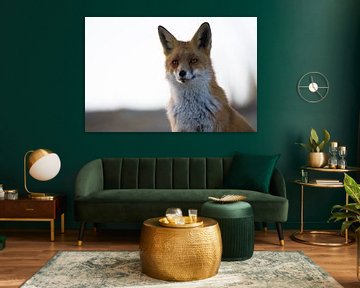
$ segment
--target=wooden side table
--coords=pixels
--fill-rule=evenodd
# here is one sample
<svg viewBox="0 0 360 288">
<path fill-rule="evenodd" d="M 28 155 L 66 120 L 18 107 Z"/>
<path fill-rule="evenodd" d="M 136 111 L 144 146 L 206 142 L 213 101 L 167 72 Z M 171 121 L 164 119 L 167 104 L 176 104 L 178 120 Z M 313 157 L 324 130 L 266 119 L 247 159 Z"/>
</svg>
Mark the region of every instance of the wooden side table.
<svg viewBox="0 0 360 288">
<path fill-rule="evenodd" d="M 61 219 L 61 233 L 64 233 L 65 226 L 64 225 L 65 210 L 66 206 L 65 197 L 58 195 L 60 196 L 55 196 L 53 200 L 40 200 L 28 198 L 20 198 L 16 200 L 0 200 L 0 221 L 46 221 L 50 222 L 50 240 L 54 241 L 55 221 L 60 215 Z"/>
<path fill-rule="evenodd" d="M 342 182 L 331 184 L 319 184 L 315 182 L 311 182 L 305 183 L 300 180 L 295 180 L 294 183 L 301 186 L 300 203 L 300 230 L 294 233 L 290 236 L 292 240 L 300 243 L 312 245 L 325 246 L 331 246 L 333 247 L 347 245 L 354 242 L 354 238 L 350 237 L 346 228 L 345 232 L 344 241 L 340 242 L 321 242 L 316 240 L 316 235 L 328 235 L 344 237 L 340 233 L 332 231 L 308 231 L 304 230 L 304 187 L 312 187 L 332 189 L 333 188 L 343 188 L 344 186 Z M 308 167 L 300 167 L 303 169 L 311 171 L 331 173 L 343 173 L 360 171 L 360 168 L 356 167 L 348 167 L 345 169 L 316 168 Z M 312 235 L 311 240 L 306 240 L 301 237 L 305 235 Z M 347 206 L 349 199 L 349 195 L 345 192 L 345 200 Z"/>
</svg>

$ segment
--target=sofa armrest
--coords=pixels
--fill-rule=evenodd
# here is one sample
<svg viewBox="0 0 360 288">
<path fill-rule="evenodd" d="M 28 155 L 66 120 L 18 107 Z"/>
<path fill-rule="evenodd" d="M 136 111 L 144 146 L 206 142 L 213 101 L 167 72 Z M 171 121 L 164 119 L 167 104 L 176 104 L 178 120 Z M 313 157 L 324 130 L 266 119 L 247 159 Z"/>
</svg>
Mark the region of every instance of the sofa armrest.
<svg viewBox="0 0 360 288">
<path fill-rule="evenodd" d="M 101 159 L 96 159 L 84 165 L 80 170 L 77 175 L 75 182 L 75 200 L 89 195 L 94 192 L 98 191 L 103 190 L 103 168 Z"/>
<path fill-rule="evenodd" d="M 282 197 L 287 198 L 286 190 L 286 186 L 284 178 L 281 172 L 276 168 L 275 168 L 271 179 L 269 193 L 273 195 Z"/>
</svg>

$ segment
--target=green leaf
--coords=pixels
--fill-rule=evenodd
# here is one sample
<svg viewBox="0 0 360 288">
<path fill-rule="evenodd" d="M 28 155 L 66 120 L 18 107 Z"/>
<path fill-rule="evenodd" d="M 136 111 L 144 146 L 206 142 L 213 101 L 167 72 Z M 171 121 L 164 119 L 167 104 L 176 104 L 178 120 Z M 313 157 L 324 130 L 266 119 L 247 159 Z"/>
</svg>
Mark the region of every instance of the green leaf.
<svg viewBox="0 0 360 288">
<path fill-rule="evenodd" d="M 319 140 L 318 135 L 315 129 L 313 128 L 311 128 L 311 133 L 310 131 L 311 138 L 317 145 Z"/>
<path fill-rule="evenodd" d="M 312 152 L 312 148 L 308 143 L 304 144 L 306 143 L 294 143 L 298 145 L 299 145 L 310 152 Z"/>
<path fill-rule="evenodd" d="M 324 140 L 318 145 L 319 151 L 317 152 L 320 152 L 324 150 L 324 146 L 325 144 Z"/>
<path fill-rule="evenodd" d="M 356 215 L 360 215 L 360 211 L 356 206 L 358 205 L 355 203 L 350 203 L 352 204 L 344 205 L 334 205 L 332 208 L 331 214 L 337 212 L 342 211 L 341 213 L 345 213 L 343 211 L 348 211 L 354 213 Z M 338 209 L 338 211 L 335 210 Z"/>
<path fill-rule="evenodd" d="M 349 218 L 353 219 L 357 219 L 357 218 L 359 215 L 349 212 L 336 212 L 332 214 L 335 219 L 337 219 L 336 221 L 343 219 Z"/>
<path fill-rule="evenodd" d="M 324 139 L 324 144 L 326 144 L 330 139 L 330 133 L 327 131 L 329 130 L 323 129 Z"/>
<path fill-rule="evenodd" d="M 341 228 L 341 232 L 344 233 L 345 230 L 350 228 L 351 225 L 359 221 L 357 220 L 354 220 L 350 221 L 344 221 L 342 224 Z"/>
<path fill-rule="evenodd" d="M 317 143 L 311 138 L 311 137 L 310 135 L 309 141 L 309 145 L 311 148 L 311 152 L 316 152 Z"/>
<path fill-rule="evenodd" d="M 346 193 L 358 204 L 360 204 L 360 187 L 352 177 L 345 173 L 344 180 L 344 185 Z"/>
</svg>

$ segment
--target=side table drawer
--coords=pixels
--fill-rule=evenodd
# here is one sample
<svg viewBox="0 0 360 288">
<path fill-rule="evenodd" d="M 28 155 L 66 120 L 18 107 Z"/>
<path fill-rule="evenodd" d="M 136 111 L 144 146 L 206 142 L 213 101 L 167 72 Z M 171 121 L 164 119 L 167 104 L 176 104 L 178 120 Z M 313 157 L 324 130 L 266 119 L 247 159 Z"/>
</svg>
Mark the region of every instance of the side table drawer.
<svg viewBox="0 0 360 288">
<path fill-rule="evenodd" d="M 42 202 L 34 201 L 25 202 L 8 200 L 4 208 L 5 208 L 1 216 L 5 218 L 56 218 L 55 209 L 54 205 L 50 202 L 46 201 Z"/>
</svg>

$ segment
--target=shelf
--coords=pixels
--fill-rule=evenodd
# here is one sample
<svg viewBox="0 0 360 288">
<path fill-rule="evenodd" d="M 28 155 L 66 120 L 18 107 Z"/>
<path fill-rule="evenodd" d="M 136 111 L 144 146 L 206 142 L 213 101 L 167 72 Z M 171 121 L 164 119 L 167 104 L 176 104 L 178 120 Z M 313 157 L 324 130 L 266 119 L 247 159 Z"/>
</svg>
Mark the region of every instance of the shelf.
<svg viewBox="0 0 360 288">
<path fill-rule="evenodd" d="M 302 180 L 296 180 L 293 182 L 299 185 L 307 186 L 311 187 L 326 188 L 343 188 L 344 186 L 342 182 L 333 184 L 319 184 L 314 182 L 304 183 L 300 181 Z"/>
<path fill-rule="evenodd" d="M 302 166 L 301 169 L 311 170 L 314 171 L 325 172 L 336 173 L 340 173 L 353 172 L 360 171 L 360 167 L 348 167 L 345 169 L 340 169 L 322 168 L 317 168 L 305 166 Z"/>
</svg>

